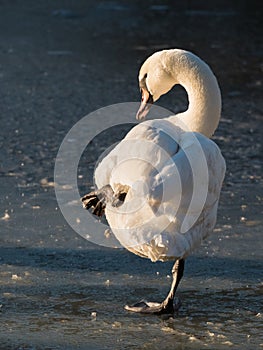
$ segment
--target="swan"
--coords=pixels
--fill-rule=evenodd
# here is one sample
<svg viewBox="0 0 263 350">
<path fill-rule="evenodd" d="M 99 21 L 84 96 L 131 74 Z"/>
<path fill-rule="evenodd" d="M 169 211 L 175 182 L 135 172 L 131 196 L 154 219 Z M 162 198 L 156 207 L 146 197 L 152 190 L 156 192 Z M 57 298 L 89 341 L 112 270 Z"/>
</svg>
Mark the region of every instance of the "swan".
<svg viewBox="0 0 263 350">
<path fill-rule="evenodd" d="M 180 49 L 169 49 L 156 52 L 146 59 L 139 72 L 139 82 L 142 98 L 136 118 L 141 120 L 145 118 L 152 104 L 177 84 L 183 85 L 188 95 L 189 104 L 186 111 L 166 118 L 142 121 L 130 130 L 125 137 L 96 167 L 94 175 L 97 190 L 83 196 L 82 200 L 84 208 L 93 210 L 93 214 L 101 217 L 104 213 L 113 232 L 122 245 L 130 251 L 140 256 L 156 261 L 174 260 L 171 289 L 162 303 L 141 301 L 132 305 L 126 305 L 124 309 L 135 312 L 158 314 L 173 313 L 175 309 L 174 300 L 176 290 L 183 275 L 185 258 L 213 231 L 216 221 L 218 203 L 225 172 L 225 161 L 217 145 L 210 139 L 218 125 L 221 112 L 221 93 L 216 78 L 207 64 L 193 53 Z"/>
</svg>

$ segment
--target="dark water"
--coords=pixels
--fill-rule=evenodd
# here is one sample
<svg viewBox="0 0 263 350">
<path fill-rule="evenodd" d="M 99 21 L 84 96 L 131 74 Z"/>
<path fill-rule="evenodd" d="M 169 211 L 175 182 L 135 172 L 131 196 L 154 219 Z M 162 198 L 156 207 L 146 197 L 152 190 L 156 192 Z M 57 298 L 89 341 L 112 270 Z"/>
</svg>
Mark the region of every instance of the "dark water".
<svg viewBox="0 0 263 350">
<path fill-rule="evenodd" d="M 52 1 L 0 2 L 0 77 L 1 81 L 0 180 L 0 349 L 42 350 L 55 349 L 216 349 L 263 349 L 262 322 L 262 228 L 262 132 L 262 45 L 259 33 L 261 17 L 257 1 L 229 3 L 224 1 L 213 5 L 200 1 L 195 6 L 167 3 L 130 1 L 100 2 L 83 1 L 73 2 L 59 0 L 56 4 Z M 140 63 L 150 53 L 164 47 L 182 47 L 192 50 L 210 63 L 219 79 L 224 101 L 222 120 L 214 138 L 222 150 L 227 162 L 227 172 L 219 207 L 218 224 L 213 235 L 187 260 L 184 278 L 177 293 L 183 305 L 174 318 L 142 316 L 126 312 L 122 306 L 145 298 L 152 301 L 161 301 L 169 289 L 171 263 L 153 263 L 122 250 L 108 249 L 93 245 L 75 233 L 67 224 L 60 212 L 55 198 L 53 178 L 54 162 L 59 146 L 68 130 L 83 116 L 100 107 L 119 102 L 138 100 L 137 73 Z M 185 108 L 185 94 L 179 90 L 175 95 L 161 99 L 166 108 Z M 82 164 L 81 175 L 91 176 L 92 164 Z"/>
</svg>

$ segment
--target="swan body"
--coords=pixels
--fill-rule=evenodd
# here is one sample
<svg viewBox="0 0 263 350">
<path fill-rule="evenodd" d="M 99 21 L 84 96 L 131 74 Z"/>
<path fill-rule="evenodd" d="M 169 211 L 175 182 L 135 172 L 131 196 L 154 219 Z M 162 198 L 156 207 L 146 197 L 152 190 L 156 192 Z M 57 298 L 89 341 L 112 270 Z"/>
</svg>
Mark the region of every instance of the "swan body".
<svg viewBox="0 0 263 350">
<path fill-rule="evenodd" d="M 96 187 L 101 188 L 109 183 L 115 193 L 122 185 L 130 188 L 122 207 L 106 206 L 105 213 L 110 226 L 122 245 L 136 254 L 149 258 L 153 261 L 160 260 L 175 259 L 185 257 L 212 231 L 215 224 L 218 201 L 225 170 L 225 163 L 217 145 L 207 137 L 213 133 L 219 121 L 221 103 L 219 89 L 215 78 L 207 65 L 194 55 L 181 50 L 166 50 L 154 54 L 143 66 L 139 75 L 140 82 L 147 73 L 146 84 L 150 87 L 149 91 L 155 100 L 178 82 L 185 86 L 189 95 L 189 109 L 183 113 L 163 119 L 146 121 L 134 127 L 109 155 L 101 161 L 95 171 Z M 206 178 L 208 182 L 202 189 L 208 193 L 205 202 L 197 199 L 187 217 L 186 214 L 192 194 L 192 168 L 198 169 L 195 180 L 200 193 L 201 182 Z M 199 153 L 203 152 L 205 156 L 205 164 L 199 169 L 200 157 Z M 166 195 L 164 199 L 160 183 L 166 183 Z M 195 223 L 191 226 L 191 215 L 200 214 Z M 159 203 L 162 205 L 155 217 L 154 206 Z M 182 233 L 181 222 L 190 228 Z M 192 156 L 191 165 L 188 159 Z M 180 73 L 173 72 L 178 69 Z"/>
<path fill-rule="evenodd" d="M 100 163 L 95 172 L 95 177 L 98 188 L 110 184 L 114 192 L 124 185 L 128 186 L 129 190 L 124 203 L 121 207 L 106 206 L 105 213 L 110 226 L 118 239 L 127 249 L 140 256 L 149 258 L 153 261 L 184 258 L 213 230 L 215 224 L 218 201 L 224 170 L 224 163 L 220 151 L 214 142 L 200 134 L 193 135 L 172 124 L 166 120 L 156 120 L 145 122 L 136 126 L 116 148 Z M 197 198 L 189 213 L 188 209 L 193 192 L 192 167 L 198 168 L 195 177 L 195 185 L 199 194 L 205 201 Z M 205 166 L 199 164 L 201 151 L 205 157 Z M 209 185 L 201 183 L 206 177 Z M 155 205 L 160 205 L 156 215 L 155 211 Z M 192 225 L 192 216 L 196 217 L 196 222 Z M 189 161 L 189 151 L 193 158 Z M 165 183 L 165 193 L 163 193 L 163 183 Z M 183 223 L 188 229 L 181 228 Z M 169 132 L 173 137 L 169 136 Z"/>
<path fill-rule="evenodd" d="M 104 202 L 105 215 L 112 230 L 123 246 L 137 255 L 156 261 L 164 261 L 172 259 L 181 262 L 211 233 L 215 225 L 220 192 L 225 171 L 225 162 L 217 145 L 210 139 L 218 125 L 221 111 L 221 97 L 216 78 L 206 63 L 192 53 L 183 50 L 175 49 L 156 52 L 145 61 L 140 70 L 139 83 L 142 94 L 142 101 L 137 116 L 138 120 L 145 118 L 151 104 L 177 84 L 181 84 L 188 93 L 189 105 L 187 111 L 162 119 L 149 120 L 136 125 L 116 147 L 100 162 L 95 171 L 95 180 L 97 188 L 110 188 L 110 194 Z M 176 265 L 174 279 L 174 286 L 169 294 L 169 305 L 183 272 L 181 263 L 181 268 Z M 145 303 L 130 308 L 131 311 L 143 311 L 152 309 L 151 305 Z M 95 206 L 94 197 L 91 205 L 90 197 L 83 197 L 84 207 Z M 175 280 L 179 270 L 181 276 Z"/>
</svg>

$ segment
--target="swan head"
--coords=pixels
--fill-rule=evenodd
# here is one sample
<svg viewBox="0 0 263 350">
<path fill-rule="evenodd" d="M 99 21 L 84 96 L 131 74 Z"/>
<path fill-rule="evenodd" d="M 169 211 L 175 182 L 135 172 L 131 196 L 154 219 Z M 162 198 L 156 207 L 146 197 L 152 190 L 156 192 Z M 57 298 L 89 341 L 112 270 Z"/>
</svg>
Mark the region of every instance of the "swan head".
<svg viewBox="0 0 263 350">
<path fill-rule="evenodd" d="M 156 52 L 145 61 L 142 66 L 139 73 L 139 85 L 141 92 L 141 104 L 136 116 L 136 119 L 141 120 L 145 118 L 152 104 L 156 101 L 163 95 L 167 93 L 176 83 L 174 78 L 166 67 L 164 60 L 166 55 L 166 50 L 160 52 Z"/>
<path fill-rule="evenodd" d="M 136 116 L 139 121 L 145 118 L 150 108 L 152 103 L 158 100 L 160 96 L 166 94 L 174 85 L 179 84 L 185 89 L 188 96 L 188 108 L 185 112 L 169 117 L 171 122 L 180 123 L 181 126 L 189 130 L 201 133 L 210 138 L 216 129 L 221 115 L 221 96 L 219 87 L 216 78 L 208 65 L 198 57 L 192 53 L 181 49 L 169 49 L 153 53 L 143 64 L 139 73 L 139 84 L 142 95 L 142 99 L 141 104 Z"/>
</svg>

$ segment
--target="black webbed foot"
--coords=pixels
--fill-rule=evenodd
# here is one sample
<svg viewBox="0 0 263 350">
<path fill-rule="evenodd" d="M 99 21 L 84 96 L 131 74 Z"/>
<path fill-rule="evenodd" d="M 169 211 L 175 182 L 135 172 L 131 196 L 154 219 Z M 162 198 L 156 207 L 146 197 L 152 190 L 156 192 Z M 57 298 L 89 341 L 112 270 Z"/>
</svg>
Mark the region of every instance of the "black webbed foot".
<svg viewBox="0 0 263 350">
<path fill-rule="evenodd" d="M 181 279 L 183 275 L 184 267 L 184 259 L 178 259 L 175 263 L 172 270 L 173 279 L 170 291 L 167 296 L 165 300 L 161 303 L 156 303 L 148 302 L 143 300 L 130 306 L 126 304 L 125 309 L 129 311 L 146 314 L 165 315 L 172 315 L 180 309 L 181 303 L 177 297 L 175 300 L 175 293 Z"/>
<path fill-rule="evenodd" d="M 91 192 L 83 196 L 81 199 L 84 208 L 88 210 L 88 209 L 93 208 L 92 214 L 102 217 L 105 211 L 106 205 L 109 201 L 112 201 L 113 191 L 110 185 L 107 185 L 98 190 L 94 191 Z"/>
<path fill-rule="evenodd" d="M 104 214 L 105 209 L 106 205 L 104 200 L 102 199 L 104 198 L 99 199 L 99 198 L 95 192 L 92 192 L 86 195 L 81 198 L 83 205 L 84 208 L 88 210 L 88 209 L 93 208 L 93 209 L 92 213 L 100 217 Z"/>
<path fill-rule="evenodd" d="M 174 305 L 172 300 L 169 300 L 169 302 L 163 301 L 165 302 L 160 303 L 152 302 L 148 302 L 143 300 L 139 302 L 132 305 L 126 305 L 125 308 L 128 311 L 146 314 L 163 315 L 172 315 L 177 311 L 178 311 L 181 305 L 180 301 L 175 305 Z"/>
</svg>

